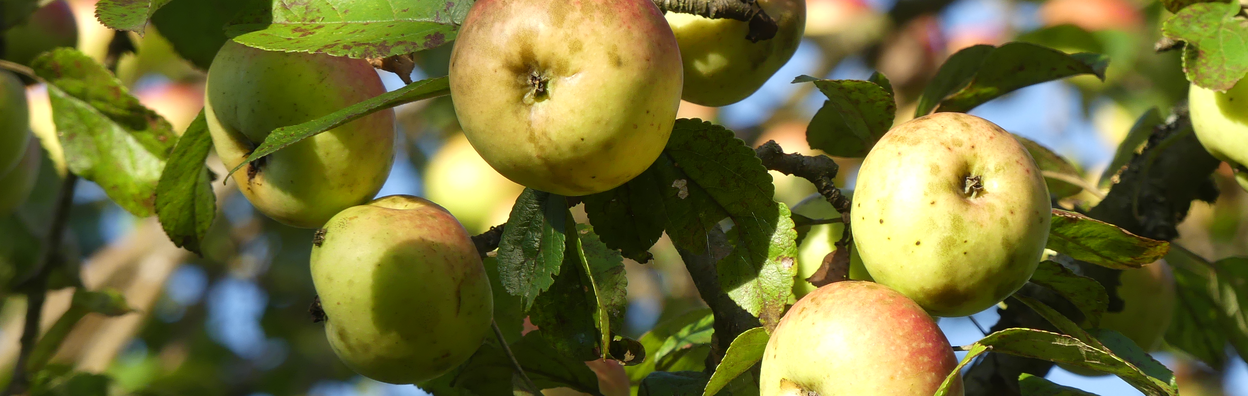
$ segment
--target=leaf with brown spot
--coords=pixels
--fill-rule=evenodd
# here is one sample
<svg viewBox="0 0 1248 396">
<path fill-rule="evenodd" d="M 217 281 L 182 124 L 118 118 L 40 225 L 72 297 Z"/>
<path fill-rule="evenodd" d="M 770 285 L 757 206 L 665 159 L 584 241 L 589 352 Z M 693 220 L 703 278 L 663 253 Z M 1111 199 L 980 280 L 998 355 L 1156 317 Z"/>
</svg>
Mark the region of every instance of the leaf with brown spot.
<svg viewBox="0 0 1248 396">
<path fill-rule="evenodd" d="M 1194 4 L 1181 10 L 1165 22 L 1162 28 L 1163 34 L 1169 38 L 1186 42 L 1183 52 L 1183 67 L 1188 79 L 1196 85 L 1217 91 L 1225 91 L 1234 86 L 1248 71 L 1248 19 L 1238 16 L 1242 9 L 1238 2 L 1229 3 L 1208 3 Z"/>
<path fill-rule="evenodd" d="M 1168 242 L 1138 236 L 1114 225 L 1076 213 L 1053 208 L 1049 237 L 1046 247 L 1085 262 L 1115 269 L 1139 268 L 1165 256 L 1170 247 Z"/>
</svg>

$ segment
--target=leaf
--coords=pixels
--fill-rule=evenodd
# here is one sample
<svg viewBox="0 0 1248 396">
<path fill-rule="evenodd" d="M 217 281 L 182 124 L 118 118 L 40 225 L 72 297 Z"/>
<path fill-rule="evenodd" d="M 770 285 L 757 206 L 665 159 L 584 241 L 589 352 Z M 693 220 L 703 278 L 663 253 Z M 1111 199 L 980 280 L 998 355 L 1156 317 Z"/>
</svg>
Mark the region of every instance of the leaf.
<svg viewBox="0 0 1248 396">
<path fill-rule="evenodd" d="M 1227 3 L 1231 0 L 1161 0 L 1162 3 L 1169 12 L 1176 13 L 1188 6 L 1193 4 L 1206 3 Z"/>
<path fill-rule="evenodd" d="M 1114 269 L 1138 268 L 1164 257 L 1171 245 L 1167 242 L 1137 236 L 1116 226 L 1076 213 L 1053 208 L 1050 232 L 1046 248 L 1066 254 L 1078 260 Z"/>
<path fill-rule="evenodd" d="M 963 367 L 973 362 L 975 358 L 989 350 L 989 348 L 979 343 L 975 343 L 963 349 L 968 352 L 951 371 L 936 392 L 934 396 L 945 396 L 951 394 L 963 394 L 962 390 L 958 389 L 961 385 L 961 379 Z"/>
<path fill-rule="evenodd" d="M 310 1 L 302 0 L 273 0 L 271 5 L 264 4 L 244 14 L 227 28 L 227 34 L 242 44 L 271 51 L 318 53 L 355 58 L 377 58 L 408 54 L 440 46 L 454 39 L 458 28 L 473 1 L 465 0 L 418 0 L 399 2 L 388 0 L 357 0 L 349 2 Z"/>
<path fill-rule="evenodd" d="M 1074 304 L 1084 315 L 1086 320 L 1094 327 L 1099 327 L 1100 318 L 1108 310 L 1108 293 L 1100 283 L 1093 279 L 1075 274 L 1064 266 L 1053 261 L 1043 261 L 1039 265 L 1029 281 L 1046 287 L 1056 292 L 1064 298 Z"/>
<path fill-rule="evenodd" d="M 510 345 L 510 349 L 527 375 L 539 388 L 546 389 L 560 387 L 567 387 L 583 392 L 599 394 L 597 375 L 582 361 L 565 356 L 549 345 L 541 334 L 542 330 L 529 333 Z M 511 381 L 513 370 L 511 361 L 499 346 L 487 342 L 464 364 L 442 377 L 418 385 L 423 389 L 432 391 L 437 395 L 493 395 L 512 394 Z"/>
<path fill-rule="evenodd" d="M 1115 374 L 1146 395 L 1167 395 L 1174 396 L 1178 394 L 1176 387 L 1149 376 L 1108 350 L 1096 348 L 1071 336 L 1041 330 L 1024 328 L 1010 328 L 990 334 L 979 341 L 974 345 L 988 347 L 994 352 L 1051 361 L 1057 363 Z"/>
<path fill-rule="evenodd" d="M 399 105 L 449 94 L 449 80 L 446 76 L 415 82 L 397 90 L 385 93 L 344 108 L 324 116 L 299 124 L 279 128 L 272 131 L 258 147 L 241 163 L 231 170 L 230 175 L 256 160 L 310 137 L 364 117 L 375 112 L 391 108 Z"/>
<path fill-rule="evenodd" d="M 203 110 L 199 114 L 179 139 L 158 181 L 155 200 L 155 211 L 166 234 L 174 244 L 202 256 L 201 243 L 214 219 L 216 212 L 216 199 L 211 186 L 212 178 L 204 162 L 213 148 Z"/>
<path fill-rule="evenodd" d="M 714 319 L 713 315 L 707 315 L 696 321 L 686 325 L 665 339 L 663 343 L 654 353 L 654 357 L 659 363 L 657 364 L 663 365 L 667 357 L 675 351 L 686 350 L 696 346 L 705 345 L 709 345 L 712 340 L 714 332 Z"/>
<path fill-rule="evenodd" d="M 1092 335 L 1064 316 L 1052 308 L 1033 298 L 1019 294 L 1012 295 L 1012 297 L 1022 302 L 1047 321 L 1054 325 L 1057 330 L 1095 348 L 1105 349 L 1104 345 Z"/>
<path fill-rule="evenodd" d="M 567 222 L 569 215 L 566 204 L 566 199 L 560 196 L 526 188 L 514 205 L 501 238 L 497 256 L 502 284 L 510 294 L 520 297 L 526 312 L 531 308 L 536 297 L 554 283 L 554 277 L 558 275 L 564 259 L 565 244 L 568 235 Z"/>
<path fill-rule="evenodd" d="M 266 0 L 216 0 L 212 1 L 178 0 L 159 8 L 151 17 L 151 23 L 170 44 L 179 55 L 201 70 L 207 70 L 218 51 L 228 39 L 225 33 L 225 25 L 250 4 L 262 3 Z"/>
<path fill-rule="evenodd" d="M 89 57 L 75 49 L 59 48 L 38 57 L 32 63 L 32 67 L 40 77 L 47 81 L 54 119 L 69 169 L 76 174 L 101 186 L 110 199 L 137 217 L 145 217 L 153 214 L 158 180 L 177 138 L 168 122 L 138 102 L 118 79 Z"/>
<path fill-rule="evenodd" d="M 731 381 L 747 371 L 762 360 L 769 338 L 767 331 L 759 326 L 745 331 L 740 334 L 733 340 L 720 363 L 716 368 L 705 389 L 703 396 L 711 396 L 716 394 Z"/>
<path fill-rule="evenodd" d="M 1044 174 L 1046 184 L 1051 195 L 1060 198 L 1072 196 L 1082 191 L 1083 187 L 1071 182 L 1082 180 L 1082 175 L 1069 161 L 1040 144 L 1016 134 L 1010 134 L 1024 146 Z"/>
<path fill-rule="evenodd" d="M 1155 127 L 1164 123 L 1159 111 L 1154 107 L 1145 112 L 1135 123 L 1117 149 L 1113 158 L 1102 175 L 1098 184 L 1106 187 L 1127 165 L 1151 134 Z"/>
<path fill-rule="evenodd" d="M 653 256 L 648 250 L 661 238 L 666 217 L 662 210 L 662 196 L 657 189 L 648 188 L 640 183 L 627 183 L 609 191 L 582 197 L 587 215 L 601 239 L 609 248 L 621 250 L 623 256 L 641 263 L 649 262 Z"/>
<path fill-rule="evenodd" d="M 822 108 L 816 113 L 807 129 L 807 140 L 811 148 L 825 151 L 829 155 L 843 157 L 865 157 L 872 147 L 892 126 L 896 110 L 896 103 L 891 93 L 891 85 L 887 88 L 872 81 L 846 80 L 821 80 L 806 76 L 800 76 L 794 82 L 812 82 L 827 98 Z"/>
<path fill-rule="evenodd" d="M 1227 359 L 1226 347 L 1230 334 L 1226 334 L 1222 331 L 1220 309 L 1208 292 L 1210 285 L 1210 275 L 1212 264 L 1182 249 L 1173 249 L 1166 257 L 1166 262 L 1171 265 L 1175 279 L 1176 302 L 1171 323 L 1164 337 L 1167 344 L 1184 352 L 1219 371 L 1224 369 Z"/>
<path fill-rule="evenodd" d="M 608 249 L 598 241 L 591 228 L 585 227 L 567 239 L 563 266 L 551 287 L 537 297 L 530 313 L 530 319 L 534 325 L 542 329 L 548 343 L 564 354 L 586 361 L 605 358 L 612 338 L 612 324 L 622 324 L 624 309 L 627 305 L 626 290 L 627 283 L 621 256 L 616 252 Z M 578 227 L 569 215 L 566 220 L 568 229 Z"/>
<path fill-rule="evenodd" d="M 39 371 L 34 375 L 29 392 L 30 396 L 109 396 L 109 388 L 113 379 L 107 375 L 73 371 L 71 366 L 58 366 Z"/>
<path fill-rule="evenodd" d="M 39 0 L 7 0 L 0 3 L 0 33 L 5 31 L 26 21 L 33 12 L 39 8 Z"/>
<path fill-rule="evenodd" d="M 1241 358 L 1248 355 L 1248 310 L 1242 309 L 1248 306 L 1248 257 L 1230 257 L 1214 263 L 1217 279 L 1216 286 L 1211 296 L 1221 309 L 1223 331 L 1228 334 L 1228 339 Z"/>
<path fill-rule="evenodd" d="M 32 271 L 38 263 L 43 243 L 43 239 L 25 222 L 15 214 L 11 215 L 0 216 L 0 235 L 5 236 L 0 238 L 0 298 L 4 297 L 9 292 L 33 275 Z"/>
<path fill-rule="evenodd" d="M 928 115 L 933 109 L 938 112 L 966 112 L 988 101 L 1023 87 L 1081 74 L 1091 74 L 1103 80 L 1109 58 L 1103 55 L 1085 53 L 1067 54 L 1057 50 L 1025 42 L 1011 42 L 996 48 L 985 45 L 972 46 L 956 53 L 943 65 L 934 80 L 925 91 L 916 112 L 916 116 Z"/>
<path fill-rule="evenodd" d="M 73 305 L 84 309 L 90 312 L 112 317 L 124 315 L 136 311 L 127 304 L 123 295 L 116 291 L 110 289 L 97 291 L 91 291 L 79 289 L 75 291 L 72 300 Z"/>
<path fill-rule="evenodd" d="M 883 88 L 887 92 L 889 96 L 895 96 L 894 90 L 892 86 L 891 81 L 883 74 L 878 71 L 874 71 L 868 78 L 867 81 L 874 83 Z"/>
<path fill-rule="evenodd" d="M 137 32 L 142 35 L 149 18 L 160 8 L 171 1 L 169 0 L 100 0 L 96 5 L 95 16 L 102 24 L 112 29 Z"/>
<path fill-rule="evenodd" d="M 1043 377 L 1034 376 L 1030 374 L 1024 373 L 1019 376 L 1019 385 L 1021 396 L 1096 396 L 1096 395 L 1076 388 L 1059 385 L 1048 380 Z"/>
<path fill-rule="evenodd" d="M 483 262 L 492 290 L 494 312 L 493 316 L 494 322 L 499 328 L 507 342 L 516 342 L 522 335 L 526 313 L 519 298 L 510 294 L 502 284 L 502 278 L 499 274 L 498 261 L 495 257 L 484 257 Z"/>
<path fill-rule="evenodd" d="M 1176 384 L 1173 373 L 1149 354 L 1132 340 L 1123 334 L 1113 330 L 1105 329 L 1097 329 L 1095 335 L 1098 340 L 1117 356 L 1136 367 L 1149 376 L 1160 380 L 1173 386 Z"/>
<path fill-rule="evenodd" d="M 706 373 L 692 371 L 664 372 L 652 372 L 641 382 L 638 393 L 639 396 L 690 396 L 701 395 L 709 378 Z"/>
<path fill-rule="evenodd" d="M 1183 68 L 1189 80 L 1196 85 L 1217 91 L 1227 91 L 1248 72 L 1248 20 L 1237 16 L 1242 9 L 1238 2 L 1228 3 L 1207 3 L 1193 4 L 1180 10 L 1163 24 L 1162 31 L 1166 37 L 1186 42 L 1183 52 Z"/>
<path fill-rule="evenodd" d="M 686 312 L 682 314 L 663 321 L 654 326 L 651 330 L 642 335 L 639 341 L 647 352 L 648 358 L 639 364 L 625 367 L 631 383 L 638 383 L 650 373 L 656 370 L 656 363 L 658 359 L 655 355 L 659 349 L 671 335 L 688 325 L 702 320 L 713 321 L 711 309 L 704 308 Z M 678 371 L 668 367 L 658 366 L 658 371 Z M 692 371 L 700 371 L 699 368 Z"/>
<path fill-rule="evenodd" d="M 994 46 L 983 44 L 971 46 L 958 51 L 949 57 L 941 66 L 922 94 L 916 107 L 915 118 L 930 114 L 942 100 L 967 86 L 975 76 L 986 58 L 995 50 Z"/>
</svg>

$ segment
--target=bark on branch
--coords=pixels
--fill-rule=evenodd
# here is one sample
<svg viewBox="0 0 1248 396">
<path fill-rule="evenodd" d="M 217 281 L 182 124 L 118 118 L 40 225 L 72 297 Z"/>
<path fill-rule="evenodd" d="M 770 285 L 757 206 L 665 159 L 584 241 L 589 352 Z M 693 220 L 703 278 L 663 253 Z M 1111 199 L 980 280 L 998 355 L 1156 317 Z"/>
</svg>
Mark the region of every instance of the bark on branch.
<svg viewBox="0 0 1248 396">
<path fill-rule="evenodd" d="M 730 19 L 749 22 L 749 32 L 746 38 L 754 42 L 770 39 L 774 37 L 778 29 L 776 21 L 768 15 L 758 5 L 755 0 L 651 0 L 662 12 L 672 12 L 692 14 L 714 19 Z"/>
</svg>

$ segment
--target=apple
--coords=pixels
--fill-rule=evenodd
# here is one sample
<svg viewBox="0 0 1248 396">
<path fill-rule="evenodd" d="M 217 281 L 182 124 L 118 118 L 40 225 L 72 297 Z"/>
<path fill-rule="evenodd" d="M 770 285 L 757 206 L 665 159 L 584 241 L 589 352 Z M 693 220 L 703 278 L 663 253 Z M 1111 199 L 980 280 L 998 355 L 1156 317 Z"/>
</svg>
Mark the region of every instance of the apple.
<svg viewBox="0 0 1248 396">
<path fill-rule="evenodd" d="M 1053 26 L 1065 24 L 1072 24 L 1089 31 L 1094 31 L 1111 29 L 1137 31 L 1142 28 L 1145 19 L 1138 6 L 1130 0 L 1048 0 L 1040 6 L 1039 15 L 1044 24 L 1048 26 Z"/>
<path fill-rule="evenodd" d="M 1044 178 L 1029 153 L 1012 135 L 985 119 L 962 113 L 936 113 L 899 124 L 886 133 L 866 156 L 859 171 L 851 211 L 851 225 L 855 245 L 868 272 L 876 281 L 899 291 L 936 316 L 966 316 L 991 307 L 1021 288 L 1034 273 L 1047 241 L 1052 207 Z"/>
<path fill-rule="evenodd" d="M 42 158 L 42 149 L 37 139 L 30 139 L 21 160 L 10 170 L 6 173 L 0 173 L 0 217 L 7 215 L 24 202 L 33 190 L 39 171 Z"/>
<path fill-rule="evenodd" d="M 63 0 L 57 0 L 37 9 L 28 19 L 4 32 L 3 37 L 5 41 L 3 59 L 28 66 L 32 60 L 40 54 L 58 47 L 76 47 L 78 40 L 78 31 L 74 15 L 68 3 Z"/>
<path fill-rule="evenodd" d="M 811 226 L 798 248 L 797 269 L 792 290 L 797 300 L 818 288 L 806 280 L 820 268 L 825 257 L 836 250 L 835 243 L 842 238 L 844 227 L 843 223 L 832 223 Z M 816 192 L 792 207 L 792 213 L 814 219 L 839 219 L 841 216 L 829 202 Z M 850 248 L 850 265 L 848 279 L 874 281 L 863 265 L 860 256 L 851 243 Z M 852 198 L 853 190 L 843 190 L 843 192 Z"/>
<path fill-rule="evenodd" d="M 1242 80 L 1226 92 L 1217 92 L 1191 83 L 1189 93 L 1190 116 L 1193 128 L 1198 139 L 1208 152 L 1216 158 L 1226 162 L 1235 171 L 1235 180 L 1248 192 L 1248 84 Z"/>
<path fill-rule="evenodd" d="M 771 334 L 764 353 L 759 380 L 762 396 L 834 395 L 932 395 L 958 363 L 954 352 L 944 334 L 933 319 L 917 304 L 896 291 L 876 283 L 856 281 L 842 281 L 823 286 L 800 300 L 791 307 Z M 950 395 L 962 395 L 962 385 L 959 377 L 951 388 Z"/>
<path fill-rule="evenodd" d="M 651 0 L 590 0 L 552 3 L 544 0 L 478 0 L 471 8 L 454 43 L 449 68 L 449 80 L 453 106 L 466 136 L 485 161 L 505 177 L 533 189 L 568 196 L 588 195 L 616 188 L 640 174 L 658 158 L 670 135 L 681 96 L 682 74 L 679 49 L 670 29 Z"/>
<path fill-rule="evenodd" d="M 713 19 L 691 14 L 668 12 L 665 16 L 678 41 L 685 72 L 683 100 L 706 106 L 724 106 L 741 101 L 755 92 L 793 56 L 802 38 L 806 22 L 806 0 L 757 0 L 758 5 L 777 23 L 778 30 L 773 38 L 752 43 L 747 37 L 750 23 L 731 19 Z"/>
<path fill-rule="evenodd" d="M 15 167 L 22 158 L 31 135 L 29 128 L 29 110 L 24 85 L 16 75 L 6 70 L 0 69 L 0 175 L 5 174 Z"/>
<path fill-rule="evenodd" d="M 472 147 L 465 136 L 457 133 L 448 139 L 429 161 L 423 177 L 424 195 L 427 199 L 440 203 L 454 215 L 470 232 L 479 233 L 486 231 L 489 227 L 500 223 L 490 223 L 495 208 L 505 204 L 508 210 L 525 188 L 502 176 L 489 166 Z"/>
<path fill-rule="evenodd" d="M 217 53 L 209 69 L 205 88 L 204 111 L 215 149 L 227 169 L 237 167 L 276 128 L 305 122 L 386 92 L 378 75 L 366 61 L 315 54 L 269 52 L 228 41 Z M 298 142 L 251 164 L 233 174 L 240 190 L 259 211 L 279 222 L 296 227 L 317 228 L 343 209 L 368 202 L 377 194 L 389 174 L 394 156 L 395 129 L 393 111 L 386 109 Z"/>
<path fill-rule="evenodd" d="M 1123 310 L 1116 312 L 1106 312 L 1101 319 L 1099 328 L 1113 330 L 1123 334 L 1146 352 L 1152 352 L 1160 349 L 1164 341 L 1164 336 L 1170 325 L 1176 300 L 1175 280 L 1168 265 L 1163 259 L 1139 269 L 1128 269 L 1121 272 L 1116 293 L 1124 303 Z M 1088 376 L 1103 376 L 1109 373 L 1062 365 L 1062 368 L 1076 374 Z"/>
<path fill-rule="evenodd" d="M 491 328 L 493 309 L 492 291 L 484 266 L 469 234 L 451 214 L 433 202 L 418 197 L 394 195 L 343 210 L 326 223 L 312 249 L 310 263 L 313 283 L 327 318 L 325 329 L 332 350 L 350 369 L 375 380 L 395 384 L 414 384 L 438 377 L 466 361 L 479 347 Z"/>
</svg>

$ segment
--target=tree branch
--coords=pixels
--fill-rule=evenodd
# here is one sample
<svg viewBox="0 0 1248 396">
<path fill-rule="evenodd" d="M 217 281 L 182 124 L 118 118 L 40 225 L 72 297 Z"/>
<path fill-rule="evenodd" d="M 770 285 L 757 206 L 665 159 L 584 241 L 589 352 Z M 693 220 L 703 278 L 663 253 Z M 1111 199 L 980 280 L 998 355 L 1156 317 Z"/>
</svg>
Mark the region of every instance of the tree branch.
<svg viewBox="0 0 1248 396">
<path fill-rule="evenodd" d="M 773 139 L 758 147 L 755 152 L 766 168 L 789 175 L 794 175 L 808 180 L 814 184 L 818 192 L 840 213 L 844 214 L 850 211 L 850 199 L 842 194 L 840 190 L 835 186 L 834 180 L 839 170 L 839 166 L 829 157 L 821 155 L 817 156 L 807 156 L 797 153 L 785 154 L 782 148 Z"/>
<path fill-rule="evenodd" d="M 479 254 L 482 258 L 486 257 L 488 253 L 496 250 L 501 242 L 501 237 L 507 223 L 503 223 L 496 226 L 492 226 L 489 230 L 481 234 L 474 236 L 471 238 Z"/>
<path fill-rule="evenodd" d="M 722 359 L 730 344 L 738 335 L 746 330 L 761 326 L 760 321 L 730 298 L 722 288 L 718 278 L 717 263 L 729 254 L 732 249 L 724 232 L 716 226 L 707 233 L 707 244 L 703 253 L 696 253 L 677 247 L 677 251 L 685 265 L 702 299 L 711 308 L 714 319 L 714 334 L 710 352 L 707 358 L 706 371 L 711 373 Z"/>
<path fill-rule="evenodd" d="M 673 12 L 697 15 L 713 19 L 732 19 L 749 23 L 749 32 L 746 38 L 754 42 L 772 39 L 779 30 L 776 21 L 764 12 L 755 0 L 651 0 L 662 12 Z"/>
<path fill-rule="evenodd" d="M 1185 218 L 1193 200 L 1212 201 L 1219 195 L 1210 177 L 1220 163 L 1200 145 L 1193 132 L 1186 108 L 1180 106 L 1165 124 L 1155 128 L 1144 150 L 1133 158 L 1121 176 L 1121 181 L 1110 190 L 1102 201 L 1088 213 L 1090 217 L 1114 224 L 1138 235 L 1168 241 L 1178 237 L 1177 225 Z M 1018 377 L 1022 372 L 1043 377 L 1052 366 L 1050 362 L 1007 355 L 991 354 L 975 366 L 964 377 L 967 395 L 1019 395 Z M 1021 304 L 1012 304 L 1006 309 L 999 309 L 1001 320 L 992 327 L 993 331 L 1014 327 L 1046 328 L 1049 324 Z M 1111 290 L 1118 282 L 1119 271 L 1084 263 L 1079 263 L 1075 271 L 1097 280 Z M 1069 305 L 1063 306 L 1056 300 L 1054 308 L 1068 317 L 1081 317 L 1078 311 Z M 1111 305 L 1122 302 L 1111 294 Z"/>
</svg>

